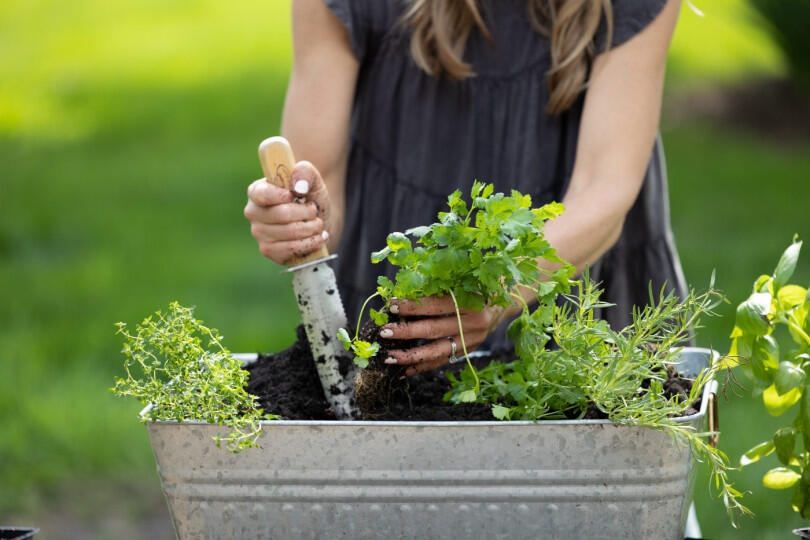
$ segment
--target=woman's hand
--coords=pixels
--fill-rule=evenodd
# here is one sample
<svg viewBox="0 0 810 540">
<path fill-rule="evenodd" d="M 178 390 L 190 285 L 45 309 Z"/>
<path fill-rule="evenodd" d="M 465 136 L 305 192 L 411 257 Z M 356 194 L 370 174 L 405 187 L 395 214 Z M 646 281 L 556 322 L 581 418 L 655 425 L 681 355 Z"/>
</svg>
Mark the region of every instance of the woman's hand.
<svg viewBox="0 0 810 540">
<path fill-rule="evenodd" d="M 321 247 L 330 238 L 326 227 L 330 206 L 329 194 L 319 171 L 309 162 L 300 160 L 292 171 L 293 190 L 284 189 L 267 182 L 264 178 L 254 181 L 248 188 L 248 200 L 243 213 L 251 224 L 251 233 L 258 243 L 261 254 L 279 264 L 285 264 L 292 258 L 305 256 Z"/>
<path fill-rule="evenodd" d="M 405 374 L 410 375 L 438 368 L 448 363 L 455 352 L 456 357 L 463 358 L 465 345 L 468 353 L 472 351 L 482 343 L 508 315 L 508 309 L 496 306 L 489 306 L 481 311 L 460 310 L 461 326 L 463 330 L 464 347 L 459 329 L 459 323 L 452 298 L 449 296 L 424 298 L 419 301 L 393 300 L 391 304 L 391 312 L 410 320 L 386 324 L 381 328 L 380 335 L 384 339 L 407 340 L 424 339 L 430 341 L 421 346 L 403 350 L 391 350 L 385 363 L 409 366 Z"/>
</svg>

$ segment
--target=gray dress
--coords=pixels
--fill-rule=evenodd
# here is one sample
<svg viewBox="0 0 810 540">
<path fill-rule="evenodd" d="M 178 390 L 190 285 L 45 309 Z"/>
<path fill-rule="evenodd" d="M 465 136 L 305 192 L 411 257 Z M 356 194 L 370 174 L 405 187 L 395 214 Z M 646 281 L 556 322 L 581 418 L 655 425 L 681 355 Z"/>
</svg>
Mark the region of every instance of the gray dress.
<svg viewBox="0 0 810 540">
<path fill-rule="evenodd" d="M 340 290 L 352 325 L 363 302 L 375 289 L 378 274 L 393 276 L 395 269 L 383 264 L 370 264 L 370 253 L 384 247 L 388 233 L 435 222 L 437 213 L 445 209 L 447 195 L 457 188 L 467 195 L 474 179 L 493 183 L 498 191 L 518 190 L 531 195 L 535 206 L 563 199 L 573 168 L 583 97 L 566 113 L 552 117 L 545 113 L 548 93 L 545 75 L 550 65 L 549 40 L 532 29 L 527 16 L 526 0 L 483 0 L 485 21 L 494 39 L 494 45 L 475 32 L 468 43 L 464 59 L 472 64 L 477 76 L 460 82 L 429 77 L 409 57 L 407 31 L 399 22 L 404 0 L 324 0 L 347 28 L 353 50 L 360 63 L 351 127 L 351 146 L 346 181 L 346 215 L 336 268 Z M 629 323 L 632 306 L 648 303 L 650 281 L 655 292 L 665 284 L 682 294 L 684 283 L 669 224 L 665 167 L 660 142 L 651 157 L 643 188 L 627 219 L 619 241 L 591 270 L 591 277 L 604 285 L 604 299 L 617 305 L 601 314 L 617 329 Z M 666 0 L 614 0 L 613 47 L 623 43 L 650 23 L 661 10 Z M 488 340 L 491 348 L 508 345 L 501 329 Z"/>
</svg>

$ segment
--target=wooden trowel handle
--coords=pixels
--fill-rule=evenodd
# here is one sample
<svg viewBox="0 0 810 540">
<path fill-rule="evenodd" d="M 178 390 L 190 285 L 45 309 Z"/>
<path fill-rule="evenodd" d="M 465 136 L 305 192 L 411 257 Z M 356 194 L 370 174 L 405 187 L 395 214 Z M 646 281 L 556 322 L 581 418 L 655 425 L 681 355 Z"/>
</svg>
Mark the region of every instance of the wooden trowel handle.
<svg viewBox="0 0 810 540">
<path fill-rule="evenodd" d="M 264 140 L 259 146 L 259 157 L 266 181 L 278 186 L 289 190 L 293 189 L 292 171 L 296 163 L 292 149 L 288 141 L 284 137 L 276 136 Z M 287 262 L 288 267 L 296 266 L 329 256 L 325 243 L 317 250 L 309 254 L 294 258 Z"/>
</svg>

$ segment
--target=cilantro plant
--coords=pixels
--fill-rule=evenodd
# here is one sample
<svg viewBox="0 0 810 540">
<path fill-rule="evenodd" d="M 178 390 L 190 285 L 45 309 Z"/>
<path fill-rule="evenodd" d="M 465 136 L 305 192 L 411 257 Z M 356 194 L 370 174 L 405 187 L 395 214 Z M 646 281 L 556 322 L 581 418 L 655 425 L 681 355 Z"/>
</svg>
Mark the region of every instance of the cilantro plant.
<svg viewBox="0 0 810 540">
<path fill-rule="evenodd" d="M 793 417 L 776 430 L 773 437 L 753 447 L 742 456 L 739 464 L 746 466 L 774 453 L 780 465 L 767 471 L 762 478 L 763 486 L 773 489 L 793 489 L 792 506 L 803 518 L 810 518 L 810 399 L 807 386 L 810 381 L 810 294 L 806 287 L 790 283 L 798 262 L 802 243 L 795 238 L 793 242 L 783 253 L 772 275 L 762 275 L 754 282 L 752 294 L 737 307 L 731 345 L 727 360 L 730 365 L 737 365 L 753 384 L 753 396 L 761 399 L 766 410 L 774 417 L 780 417 L 789 412 L 793 412 Z"/>
<path fill-rule="evenodd" d="M 172 302 L 167 313 L 157 312 L 137 325 L 134 334 L 129 331 L 126 323 L 117 323 L 118 333 L 124 336 L 125 378 L 116 377 L 112 392 L 119 396 L 132 396 L 149 406 L 141 420 L 202 421 L 226 426 L 232 430 L 224 439 L 228 449 L 235 452 L 259 445 L 255 442 L 261 432 L 260 420 L 278 418 L 265 414 L 257 407 L 254 396 L 247 393 L 245 388 L 249 374 L 222 344 L 222 338 L 215 329 L 208 328 L 193 316 L 193 309 Z M 222 439 L 218 436 L 213 440 L 220 447 Z"/>
<path fill-rule="evenodd" d="M 440 212 L 436 223 L 390 234 L 385 248 L 371 255 L 372 263 L 378 263 L 387 260 L 398 269 L 393 281 L 383 276 L 379 277 L 376 295 L 383 299 L 385 305 L 379 310 L 370 309 L 370 316 L 377 325 L 388 323 L 388 308 L 392 298 L 415 300 L 430 296 L 452 296 L 457 309 L 479 310 L 488 305 L 509 306 L 523 303 L 522 298 L 515 292 L 517 287 L 534 289 L 539 302 L 549 304 L 561 290 L 567 290 L 569 277 L 573 274 L 573 267 L 558 257 L 543 235 L 544 223 L 562 214 L 563 204 L 553 203 L 533 209 L 531 197 L 512 190 L 510 195 L 494 192 L 494 185 L 475 181 L 472 188 L 469 205 L 458 189 L 448 197 L 448 211 Z M 361 325 L 359 321 L 353 337 L 343 328 L 338 335 L 346 349 L 354 351 L 356 364 L 365 368 L 369 360 L 379 349 L 379 344 L 358 340 L 358 333 Z M 538 265 L 536 258 L 541 258 L 559 265 L 558 269 L 545 275 Z M 466 355 L 466 346 L 462 340 L 462 346 Z"/>
</svg>

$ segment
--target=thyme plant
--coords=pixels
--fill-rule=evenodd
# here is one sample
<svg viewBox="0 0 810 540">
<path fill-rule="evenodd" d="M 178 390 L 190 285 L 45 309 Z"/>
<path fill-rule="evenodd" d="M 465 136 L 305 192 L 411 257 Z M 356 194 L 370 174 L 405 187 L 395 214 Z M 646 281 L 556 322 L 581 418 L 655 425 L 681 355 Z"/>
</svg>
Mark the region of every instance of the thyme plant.
<svg viewBox="0 0 810 540">
<path fill-rule="evenodd" d="M 207 327 L 193 316 L 193 309 L 172 301 L 166 313 L 158 311 L 137 325 L 134 332 L 129 331 L 126 323 L 117 323 L 118 333 L 124 336 L 125 378 L 116 377 L 114 387 L 110 389 L 115 395 L 134 397 L 149 406 L 142 417 L 142 421 L 154 420 L 173 421 L 201 421 L 226 426 L 232 431 L 225 437 L 216 436 L 214 440 L 219 448 L 223 439 L 228 449 L 235 452 L 259 445 L 256 441 L 261 432 L 260 420 L 279 418 L 265 413 L 256 404 L 255 397 L 247 393 L 245 389 L 249 374 L 224 346 L 217 330 Z"/>
</svg>

